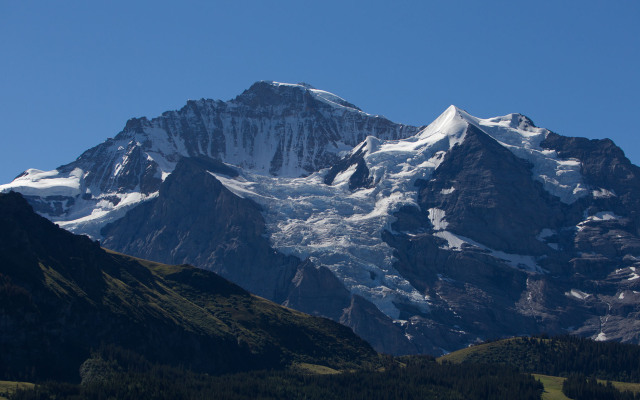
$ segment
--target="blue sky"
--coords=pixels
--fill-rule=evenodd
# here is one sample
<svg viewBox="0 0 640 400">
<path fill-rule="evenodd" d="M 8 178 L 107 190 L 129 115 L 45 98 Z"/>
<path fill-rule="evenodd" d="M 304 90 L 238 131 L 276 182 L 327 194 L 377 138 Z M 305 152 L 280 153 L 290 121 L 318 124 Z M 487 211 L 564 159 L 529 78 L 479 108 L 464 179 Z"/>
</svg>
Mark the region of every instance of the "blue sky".
<svg viewBox="0 0 640 400">
<path fill-rule="evenodd" d="M 394 121 L 418 125 L 428 124 L 452 103 L 478 117 L 490 117 L 520 111 L 539 125 L 565 135 L 613 139 L 635 164 L 640 164 L 640 130 L 637 122 L 640 106 L 640 1 L 635 0 L 560 2 L 468 1 L 238 1 L 126 2 L 48 1 L 14 2 L 0 0 L 0 183 L 6 183 L 26 168 L 51 169 L 75 159 L 85 150 L 117 134 L 130 117 L 154 117 L 167 110 L 180 108 L 188 99 L 209 98 L 229 100 L 257 81 L 307 82 L 321 89 L 330 91 L 374 114 L 382 114 Z"/>
</svg>

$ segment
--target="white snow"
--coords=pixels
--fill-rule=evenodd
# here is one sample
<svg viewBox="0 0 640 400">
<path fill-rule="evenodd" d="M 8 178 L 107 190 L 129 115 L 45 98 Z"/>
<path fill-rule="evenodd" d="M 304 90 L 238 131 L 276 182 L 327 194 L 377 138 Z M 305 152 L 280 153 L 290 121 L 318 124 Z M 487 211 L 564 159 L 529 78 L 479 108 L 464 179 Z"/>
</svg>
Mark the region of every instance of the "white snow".
<svg viewBox="0 0 640 400">
<path fill-rule="evenodd" d="M 444 281 L 446 282 L 453 283 L 457 282 L 455 280 L 445 276 L 442 274 L 437 274 L 438 280 Z"/>
<path fill-rule="evenodd" d="M 582 221 L 576 225 L 578 231 L 583 230 L 588 223 L 593 222 L 599 222 L 618 219 L 622 218 L 611 211 L 602 211 L 587 217 Z"/>
<path fill-rule="evenodd" d="M 559 244 L 557 243 L 551 242 L 547 242 L 546 239 L 558 233 L 554 230 L 546 228 L 545 228 L 540 231 L 540 232 L 536 237 L 536 239 L 546 244 L 551 248 L 555 250 L 559 250 Z"/>
<path fill-rule="evenodd" d="M 308 258 L 329 268 L 354 293 L 359 294 L 372 301 L 381 311 L 395 319 L 400 314 L 393 302 L 410 302 L 427 311 L 429 302 L 393 269 L 393 251 L 381 238 L 382 229 L 389 226 L 392 221 L 390 214 L 405 197 L 401 191 L 386 194 L 380 189 L 361 190 L 353 193 L 349 191 L 347 185 L 326 185 L 322 183 L 323 176 L 320 172 L 305 178 L 281 178 L 245 173 L 242 177 L 232 178 L 215 175 L 225 186 L 238 195 L 252 199 L 263 206 L 269 237 L 274 247 L 287 254 L 292 254 L 304 259 Z M 374 272 L 376 279 L 372 281 L 370 272 Z"/>
<path fill-rule="evenodd" d="M 24 195 L 38 196 L 45 192 L 47 196 L 67 196 L 72 197 L 81 194 L 81 180 L 84 173 L 81 169 L 76 168 L 67 175 L 61 174 L 58 170 L 44 171 L 33 169 L 29 169 L 22 175 L 9 184 L 0 185 L 0 192 L 6 192 L 13 190 L 21 193 Z"/>
<path fill-rule="evenodd" d="M 225 175 L 218 174 L 213 172 L 208 172 L 213 176 L 219 180 L 223 185 L 233 193 L 239 197 L 244 198 L 255 196 L 258 196 L 256 192 L 252 189 L 254 185 L 253 182 L 249 182 L 245 179 L 241 177 L 231 178 Z"/>
<path fill-rule="evenodd" d="M 589 193 L 580 172 L 580 162 L 574 159 L 564 160 L 559 159 L 557 153 L 552 150 L 543 149 L 540 145 L 549 133 L 547 129 L 534 127 L 527 122 L 525 117 L 519 114 L 510 114 L 505 116 L 486 119 L 477 118 L 466 114 L 468 121 L 476 125 L 520 158 L 527 160 L 533 164 L 533 176 L 542 183 L 545 190 L 558 197 L 565 203 L 571 203 Z"/>
<path fill-rule="evenodd" d="M 474 247 L 485 252 L 493 257 L 501 260 L 513 268 L 525 270 L 534 273 L 546 273 L 544 269 L 537 265 L 535 257 L 526 255 L 511 254 L 489 248 L 469 238 L 447 231 L 438 231 L 433 234 L 447 241 L 447 245 L 442 248 L 445 249 L 455 251 L 461 251 L 465 247 Z"/>
<path fill-rule="evenodd" d="M 606 334 L 604 332 L 600 332 L 594 339 L 596 341 L 606 341 L 607 339 Z"/>
<path fill-rule="evenodd" d="M 274 86 L 284 86 L 298 88 L 301 90 L 305 90 L 312 94 L 315 98 L 334 107 L 338 107 L 360 112 L 366 114 L 362 111 L 355 109 L 356 108 L 345 106 L 349 103 L 342 98 L 332 93 L 326 91 L 313 88 L 305 84 L 295 84 L 271 81 L 262 81 Z"/>
<path fill-rule="evenodd" d="M 444 195 L 447 195 L 453 193 L 455 189 L 454 187 L 449 187 L 451 188 L 443 189 L 442 189 L 440 193 Z"/>
<path fill-rule="evenodd" d="M 434 235 L 443 239 L 447 240 L 447 245 L 442 248 L 444 249 L 457 251 L 461 251 L 464 245 L 469 245 L 477 247 L 481 246 L 472 240 L 453 233 L 448 231 L 441 231 L 439 232 L 435 232 Z"/>
<path fill-rule="evenodd" d="M 437 208 L 429 208 L 429 219 L 432 225 L 434 230 L 439 231 L 447 229 L 448 224 L 445 220 L 445 211 Z"/>
<path fill-rule="evenodd" d="M 591 296 L 591 294 L 586 293 L 582 291 L 575 289 L 571 289 L 570 292 L 565 293 L 565 295 L 574 297 L 581 300 L 584 300 Z"/>
<path fill-rule="evenodd" d="M 365 161 L 377 183 L 375 187 L 351 192 L 346 184 L 355 166 L 338 175 L 331 186 L 323 184 L 325 170 L 305 178 L 273 177 L 256 172 L 245 172 L 241 177 L 232 179 L 215 175 L 225 186 L 240 196 L 250 198 L 263 206 L 269 238 L 275 248 L 287 254 L 292 254 L 304 259 L 308 258 L 320 265 L 328 267 L 352 293 L 359 294 L 371 301 L 389 317 L 398 318 L 399 311 L 393 302 L 410 302 L 423 310 L 428 311 L 428 299 L 411 286 L 393 267 L 393 251 L 381 238 L 382 230 L 391 230 L 392 214 L 404 205 L 416 205 L 417 195 L 414 184 L 417 179 L 427 179 L 439 164 L 445 152 L 464 139 L 464 132 L 467 126 L 458 109 L 452 106 L 433 123 L 414 136 L 404 140 L 384 141 L 369 136 L 365 141 Z M 434 221 L 443 229 L 447 227 L 443 213 L 433 212 L 442 216 Z M 370 270 L 377 278 L 372 280 Z"/>
<path fill-rule="evenodd" d="M 52 218 L 59 226 L 72 232 L 85 234 L 94 239 L 100 239 L 100 231 L 103 226 L 124 216 L 127 211 L 140 203 L 154 198 L 158 196 L 158 191 L 148 195 L 138 192 L 130 192 L 128 193 L 113 193 L 108 196 L 118 197 L 119 201 L 115 206 L 107 196 L 102 196 L 95 200 L 84 200 L 80 199 L 76 200 L 77 206 L 70 215 L 70 220 L 64 220 L 56 218 Z"/>
<path fill-rule="evenodd" d="M 593 190 L 591 195 L 595 198 L 605 198 L 614 197 L 616 196 L 615 192 L 602 188 L 597 189 L 599 190 Z"/>
<path fill-rule="evenodd" d="M 555 235 L 557 232 L 554 230 L 547 228 L 545 228 L 540 231 L 540 232 L 536 237 L 539 241 L 543 241 L 548 237 Z"/>
<path fill-rule="evenodd" d="M 617 219 L 621 218 L 611 211 L 602 211 L 604 212 L 599 212 L 588 218 L 588 220 L 597 221 L 604 221 Z"/>
<path fill-rule="evenodd" d="M 342 185 L 346 184 L 348 185 L 350 177 L 351 177 L 357 168 L 357 164 L 352 164 L 354 165 L 349 166 L 346 170 L 342 171 L 336 175 L 334 179 L 332 184 L 335 185 Z"/>
<path fill-rule="evenodd" d="M 509 265 L 513 267 L 519 269 L 523 269 L 535 273 L 542 273 L 547 272 L 543 269 L 537 265 L 535 257 L 526 255 L 511 254 L 496 250 L 488 249 L 493 257 L 506 261 Z"/>
<path fill-rule="evenodd" d="M 336 95 L 322 90 L 314 89 L 309 89 L 313 96 L 318 99 L 333 106 L 347 108 L 352 110 L 356 110 L 352 107 L 348 107 L 343 104 L 348 103 L 343 99 Z"/>
</svg>

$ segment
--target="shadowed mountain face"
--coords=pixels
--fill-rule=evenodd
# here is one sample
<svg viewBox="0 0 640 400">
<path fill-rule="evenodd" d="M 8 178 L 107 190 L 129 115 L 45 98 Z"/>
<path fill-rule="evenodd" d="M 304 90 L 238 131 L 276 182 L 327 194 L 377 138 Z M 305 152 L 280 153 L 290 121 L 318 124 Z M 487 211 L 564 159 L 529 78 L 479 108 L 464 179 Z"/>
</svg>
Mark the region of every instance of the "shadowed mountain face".
<svg viewBox="0 0 640 400">
<path fill-rule="evenodd" d="M 328 269 L 292 256 L 287 256 L 273 249 L 266 236 L 264 219 L 261 213 L 261 207 L 251 200 L 239 197 L 227 189 L 211 172 L 231 177 L 238 173 L 215 160 L 183 158 L 161 187 L 159 196 L 131 210 L 121 219 L 108 225 L 102 230 L 104 246 L 127 254 L 168 263 L 188 263 L 215 272 L 240 285 L 248 291 L 301 311 L 345 322 L 359 335 L 376 344 L 376 350 L 397 353 L 409 352 L 415 349 L 398 327 L 381 336 L 392 335 L 395 341 L 393 345 L 381 346 L 380 332 L 394 326 L 393 321 L 383 314 L 365 324 L 361 320 L 380 312 L 371 304 L 355 317 L 343 317 L 351 311 L 352 296 L 342 283 Z M 364 298 L 356 304 L 368 303 Z"/>
<path fill-rule="evenodd" d="M 79 159 L 53 172 L 30 170 L 0 190 L 20 190 L 40 213 L 57 221 L 62 227 L 100 239 L 106 248 L 162 262 L 189 263 L 218 273 L 250 291 L 284 305 L 344 323 L 382 352 L 441 354 L 487 338 L 541 332 L 578 334 L 600 340 L 640 341 L 640 213 L 640 172 L 611 141 L 568 138 L 535 126 L 530 119 L 517 113 L 482 120 L 452 106 L 428 126 L 419 129 L 370 115 L 337 96 L 305 85 L 258 82 L 235 99 L 227 102 L 204 100 L 188 102 L 182 110 L 167 112 L 153 119 L 132 119 L 118 136 L 84 153 Z"/>
<path fill-rule="evenodd" d="M 18 193 L 0 194 L 0 373 L 4 378 L 18 380 L 49 379 L 76 380 L 81 363 L 90 356 L 90 351 L 106 345 L 113 345 L 134 351 L 155 362 L 184 366 L 199 371 L 218 373 L 264 368 L 282 368 L 294 362 L 308 362 L 343 368 L 375 361 L 375 351 L 347 328 L 331 321 L 302 314 L 256 297 L 213 273 L 187 266 L 173 266 L 147 262 L 102 250 L 97 243 L 83 236 L 77 236 L 63 230 L 36 214 Z"/>
<path fill-rule="evenodd" d="M 241 282 L 244 288 L 255 294 L 278 301 L 284 301 L 287 285 L 295 274 L 300 260 L 282 254 L 273 250 L 265 237 L 265 224 L 258 205 L 247 199 L 239 198 L 223 186 L 209 171 L 238 175 L 235 171 L 214 160 L 184 158 L 161 187 L 159 196 L 130 211 L 124 218 L 105 227 L 102 231 L 104 238 L 102 243 L 105 247 L 138 257 L 177 264 L 188 263 L 214 271 L 235 282 Z"/>
<path fill-rule="evenodd" d="M 519 158 L 477 127 L 471 125 L 467 128 L 465 140 L 448 153 L 429 181 L 418 183 L 421 187 L 418 200 L 421 209 L 426 210 L 437 208 L 445 213 L 449 231 L 466 236 L 491 248 L 513 254 L 546 254 L 550 248 L 535 237 L 545 227 L 574 224 L 580 221 L 581 215 L 567 215 L 569 207 L 564 207 L 560 200 L 544 190 L 541 183 L 532 178 L 531 164 Z M 452 187 L 457 189 L 447 194 L 446 189 Z"/>
<path fill-rule="evenodd" d="M 540 145 L 544 148 L 556 151 L 562 159 L 580 159 L 581 170 L 586 182 L 594 187 L 607 188 L 616 196 L 606 196 L 599 198 L 603 205 L 608 207 L 620 215 L 625 215 L 634 221 L 636 228 L 636 235 L 640 233 L 640 181 L 640 168 L 632 164 L 625 156 L 622 150 L 613 143 L 610 139 L 596 140 L 574 137 L 565 137 L 551 132 Z"/>
<path fill-rule="evenodd" d="M 534 332 L 577 333 L 600 340 L 615 339 L 636 343 L 640 342 L 637 274 L 640 239 L 637 234 L 637 201 L 634 195 L 640 187 L 640 173 L 610 141 L 593 141 L 577 138 L 565 138 L 550 132 L 541 144 L 543 148 L 557 150 L 560 158 L 579 163 L 586 185 L 599 189 L 569 204 L 550 194 L 533 176 L 534 165 L 522 158 L 517 157 L 477 127 L 470 125 L 466 131 L 465 140 L 451 149 L 428 181 L 418 181 L 418 209 L 409 207 L 399 211 L 393 229 L 403 234 L 387 234 L 383 237 L 396 251 L 397 260 L 395 267 L 415 286 L 435 299 L 428 319 L 441 318 L 465 332 L 482 332 L 481 337 L 508 336 Z M 512 254 L 530 255 L 534 257 L 519 257 Z"/>
</svg>

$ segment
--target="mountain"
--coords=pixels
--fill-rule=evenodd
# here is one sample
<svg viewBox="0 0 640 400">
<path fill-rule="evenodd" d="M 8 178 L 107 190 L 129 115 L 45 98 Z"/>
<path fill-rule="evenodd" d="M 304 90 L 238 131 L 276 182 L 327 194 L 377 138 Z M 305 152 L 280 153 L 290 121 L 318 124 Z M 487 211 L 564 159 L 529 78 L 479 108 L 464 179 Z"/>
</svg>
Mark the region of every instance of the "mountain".
<svg viewBox="0 0 640 400">
<path fill-rule="evenodd" d="M 0 194 L 0 374 L 4 379 L 39 380 L 48 379 L 77 380 L 81 364 L 102 347 L 113 346 L 141 355 L 154 362 L 215 374 L 265 368 L 281 369 L 296 363 L 318 364 L 338 369 L 356 367 L 377 361 L 377 356 L 371 347 L 347 328 L 327 319 L 314 317 L 288 309 L 253 295 L 213 273 L 185 265 L 177 266 L 150 262 L 103 250 L 96 241 L 67 232 L 37 214 L 18 193 Z"/>
<path fill-rule="evenodd" d="M 347 151 L 370 135 L 388 139 L 397 139 L 414 133 L 419 129 L 411 126 L 393 123 L 383 117 L 369 115 L 337 96 L 304 84 L 294 85 L 265 81 L 256 83 L 236 98 L 226 102 L 203 99 L 189 102 L 180 111 L 170 111 L 150 120 L 144 117 L 129 120 L 121 132 L 97 146 L 86 151 L 76 160 L 53 171 L 27 170 L 12 183 L 11 188 L 24 194 L 38 212 L 74 231 L 85 233 L 97 238 L 100 227 L 107 221 L 121 217 L 128 207 L 155 196 L 161 183 L 172 172 L 181 157 L 205 157 L 219 160 L 267 175 L 294 177 L 306 175 L 339 161 L 341 152 Z"/>
<path fill-rule="evenodd" d="M 167 263 L 190 263 L 219 273 L 245 288 L 282 304 L 342 322 L 383 352 L 396 354 L 417 353 L 442 354 L 488 338 L 537 333 L 572 333 L 599 339 L 640 343 L 640 271 L 640 171 L 612 141 L 565 137 L 540 127 L 519 113 L 482 120 L 452 106 L 428 126 L 418 129 L 364 113 L 340 97 L 302 85 L 260 82 L 227 103 L 202 100 L 149 121 L 130 122 L 118 136 L 86 152 L 73 163 L 50 172 L 30 171 L 0 189 L 22 191 L 37 211 L 72 231 L 91 235 L 107 248 Z M 256 140 L 215 139 L 213 116 L 234 115 L 220 126 L 247 126 L 242 137 Z M 115 149 L 135 135 L 139 162 L 125 161 Z M 282 137 L 288 150 L 278 156 Z M 264 158 L 257 153 L 272 149 Z"/>
<path fill-rule="evenodd" d="M 178 163 L 174 171 L 161 185 L 158 196 L 132 209 L 121 219 L 107 225 L 102 230 L 103 246 L 140 257 L 158 260 L 170 260 L 174 263 L 188 263 L 216 272 L 258 295 L 307 313 L 328 317 L 340 322 L 349 321 L 347 325 L 377 348 L 397 353 L 416 352 L 415 347 L 407 341 L 403 331 L 373 305 L 361 297 L 355 300 L 347 288 L 327 268 L 274 249 L 266 237 L 266 223 L 261 213 L 262 208 L 251 200 L 239 197 L 224 186 L 219 179 L 241 178 L 237 171 L 215 160 L 199 158 L 183 158 Z M 388 333 L 384 337 L 378 334 L 382 330 Z"/>
</svg>

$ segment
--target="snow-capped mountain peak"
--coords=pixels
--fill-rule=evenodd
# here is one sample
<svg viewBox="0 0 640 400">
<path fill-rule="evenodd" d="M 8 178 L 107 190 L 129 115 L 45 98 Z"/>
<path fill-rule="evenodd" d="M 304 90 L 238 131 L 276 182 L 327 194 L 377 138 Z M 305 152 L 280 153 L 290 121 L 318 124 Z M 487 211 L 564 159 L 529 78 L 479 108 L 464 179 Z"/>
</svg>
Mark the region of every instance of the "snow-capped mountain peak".
<svg viewBox="0 0 640 400">
<path fill-rule="evenodd" d="M 205 157 L 219 160 L 262 175 L 286 177 L 305 176 L 331 165 L 370 134 L 383 139 L 397 139 L 413 135 L 419 128 L 394 123 L 384 118 L 368 114 L 336 95 L 304 84 L 289 84 L 260 80 L 234 99 L 226 102 L 206 99 L 190 100 L 181 110 L 164 112 L 161 116 L 150 119 L 144 117 L 130 119 L 120 133 L 82 154 L 76 161 L 47 172 L 31 170 L 10 184 L 1 186 L 1 190 L 18 190 L 31 196 L 37 211 L 70 229 L 79 229 L 93 236 L 98 236 L 99 227 L 113 218 L 122 216 L 131 203 L 122 200 L 133 198 L 141 200 L 155 196 L 160 185 L 173 170 L 181 157 Z M 71 215 L 75 221 L 82 221 L 82 226 L 69 221 Z"/>
<path fill-rule="evenodd" d="M 451 145 L 463 139 L 465 131 L 470 120 L 474 120 L 469 114 L 453 105 L 451 105 L 430 124 L 416 135 L 419 139 L 424 139 L 434 135 L 444 135 L 450 138 Z"/>
<path fill-rule="evenodd" d="M 295 84 L 270 81 L 258 81 L 244 92 L 233 100 L 233 102 L 244 103 L 248 103 L 254 106 L 269 106 L 282 102 L 295 102 L 304 104 L 308 107 L 310 102 L 316 101 L 330 107 L 339 109 L 343 108 L 349 111 L 354 111 L 369 115 L 353 104 L 334 94 L 327 91 L 317 89 L 307 83 L 299 83 Z"/>
<path fill-rule="evenodd" d="M 353 327 L 404 345 L 383 344 L 382 350 L 403 351 L 420 342 L 417 352 L 460 347 L 480 337 L 529 332 L 543 320 L 556 331 L 566 326 L 551 317 L 558 309 L 537 298 L 549 294 L 555 303 L 564 292 L 583 302 L 594 301 L 600 281 L 583 286 L 584 275 L 599 280 L 613 264 L 616 269 L 606 285 L 623 283 L 625 303 L 633 301 L 640 258 L 639 220 L 640 172 L 612 142 L 563 137 L 537 126 L 521 113 L 482 119 L 452 105 L 425 128 L 403 125 L 366 113 L 335 94 L 308 85 L 260 81 L 232 100 L 189 100 L 183 108 L 152 118 L 131 118 L 120 133 L 82 154 L 77 160 L 50 172 L 31 169 L 0 189 L 21 191 L 36 210 L 65 228 L 103 240 L 108 247 L 173 263 L 187 262 L 219 272 L 292 306 L 306 304 L 304 311 L 321 313 L 330 309 L 334 319 L 358 315 L 357 304 L 366 306 L 377 322 L 358 326 L 362 319 L 350 319 Z M 270 257 L 269 270 L 254 260 Z M 400 334 L 399 338 L 381 330 L 382 325 Z M 169 218 L 164 211 L 169 207 L 180 208 Z M 612 296 L 603 298 L 611 311 Z M 566 327 L 590 323 L 576 320 Z M 577 279 L 565 287 L 574 272 Z M 331 293 L 343 296 L 337 302 Z M 599 304 L 593 310 L 608 309 Z"/>
</svg>

